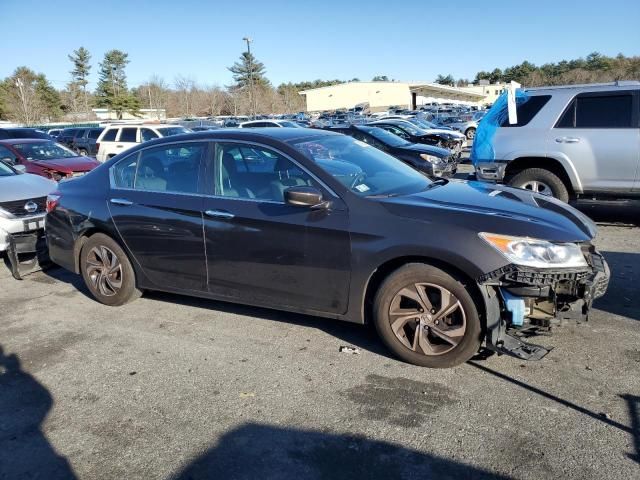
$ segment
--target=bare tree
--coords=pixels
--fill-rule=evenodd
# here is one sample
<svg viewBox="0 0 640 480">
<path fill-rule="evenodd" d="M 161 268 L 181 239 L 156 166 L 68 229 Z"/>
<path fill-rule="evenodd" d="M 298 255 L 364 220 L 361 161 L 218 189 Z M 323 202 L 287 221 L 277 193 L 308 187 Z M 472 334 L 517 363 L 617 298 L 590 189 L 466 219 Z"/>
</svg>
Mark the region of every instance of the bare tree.
<svg viewBox="0 0 640 480">
<path fill-rule="evenodd" d="M 193 99 L 196 88 L 195 80 L 192 78 L 179 75 L 174 80 L 175 87 L 179 97 L 180 113 L 183 116 L 188 117 L 193 114 Z"/>
<path fill-rule="evenodd" d="M 157 119 L 161 119 L 161 110 L 165 110 L 166 113 L 169 96 L 169 88 L 163 78 L 154 74 L 151 77 L 147 83 L 141 86 L 143 91 L 139 95 L 147 100 L 143 104 L 147 103 L 150 109 L 155 109 Z"/>
<path fill-rule="evenodd" d="M 6 93 L 6 105 L 11 117 L 17 121 L 26 125 L 33 125 L 42 118 L 45 112 L 43 103 L 39 97 L 37 89 L 37 75 L 31 70 L 25 67 L 18 67 L 14 74 L 6 79 L 3 84 L 3 89 Z"/>
</svg>

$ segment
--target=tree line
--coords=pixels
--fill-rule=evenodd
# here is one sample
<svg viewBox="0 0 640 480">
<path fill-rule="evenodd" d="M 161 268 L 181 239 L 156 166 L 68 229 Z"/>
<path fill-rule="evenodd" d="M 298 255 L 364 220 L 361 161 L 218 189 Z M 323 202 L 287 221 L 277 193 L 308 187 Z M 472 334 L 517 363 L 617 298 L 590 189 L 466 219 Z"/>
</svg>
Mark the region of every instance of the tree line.
<svg viewBox="0 0 640 480">
<path fill-rule="evenodd" d="M 68 55 L 70 66 L 68 83 L 61 89 L 56 89 L 43 73 L 38 73 L 25 66 L 17 67 L 12 75 L 0 82 L 0 119 L 13 121 L 29 125 L 60 120 L 95 120 L 91 108 L 100 107 L 114 111 L 120 119 L 125 112 L 138 116 L 142 108 L 165 110 L 167 117 L 185 117 L 227 115 L 245 115 L 271 113 L 292 113 L 304 110 L 304 98 L 299 91 L 334 85 L 348 81 L 361 81 L 357 78 L 282 83 L 275 87 L 267 78 L 265 66 L 250 52 L 243 52 L 238 61 L 228 68 L 232 75 L 233 84 L 226 86 L 200 84 L 191 77 L 179 74 L 171 82 L 154 74 L 145 82 L 131 89 L 127 84 L 126 68 L 130 61 L 127 53 L 116 49 L 106 52 L 97 69 L 98 83 L 93 91 L 88 90 L 89 78 L 93 67 L 91 53 L 83 46 Z M 618 80 L 640 80 L 640 56 L 627 57 L 621 54 L 611 57 L 595 52 L 583 58 L 537 66 L 528 61 L 503 69 L 477 72 L 473 80 L 455 78 L 451 75 L 438 75 L 435 81 L 443 85 L 462 86 L 488 79 L 490 83 L 516 81 L 526 86 L 534 86 L 602 82 Z M 393 81 L 386 75 L 376 75 L 371 81 Z"/>
<path fill-rule="evenodd" d="M 457 80 L 451 75 L 438 75 L 435 82 L 440 84 L 454 86 L 466 86 L 470 84 L 479 84 L 481 80 L 487 80 L 493 83 L 515 81 L 525 86 L 531 87 L 591 83 L 610 82 L 620 80 L 640 80 L 640 56 L 628 57 L 622 54 L 612 57 L 593 52 L 584 58 L 548 63 L 538 66 L 528 61 L 504 69 L 496 68 L 491 71 L 483 71 L 477 72 L 473 80 L 462 78 Z"/>
</svg>

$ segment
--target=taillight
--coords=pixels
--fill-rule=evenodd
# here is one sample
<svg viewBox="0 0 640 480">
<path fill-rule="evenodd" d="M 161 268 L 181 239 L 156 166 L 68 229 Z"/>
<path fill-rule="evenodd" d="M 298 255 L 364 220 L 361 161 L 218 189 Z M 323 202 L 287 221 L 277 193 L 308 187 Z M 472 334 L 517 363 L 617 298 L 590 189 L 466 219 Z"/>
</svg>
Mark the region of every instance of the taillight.
<svg viewBox="0 0 640 480">
<path fill-rule="evenodd" d="M 55 193 L 52 193 L 47 196 L 46 205 L 46 209 L 47 213 L 52 212 L 58 206 L 61 195 L 57 192 L 53 192 Z"/>
<path fill-rule="evenodd" d="M 100 147 L 100 143 L 96 142 L 95 144 L 96 152 L 98 152 Z"/>
</svg>

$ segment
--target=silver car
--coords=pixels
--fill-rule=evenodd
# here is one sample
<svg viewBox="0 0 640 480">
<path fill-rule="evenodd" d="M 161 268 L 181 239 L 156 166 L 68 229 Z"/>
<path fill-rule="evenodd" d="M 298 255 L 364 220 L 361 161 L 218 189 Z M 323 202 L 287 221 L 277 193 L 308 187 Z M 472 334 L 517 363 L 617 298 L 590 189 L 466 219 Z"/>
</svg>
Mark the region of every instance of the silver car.
<svg viewBox="0 0 640 480">
<path fill-rule="evenodd" d="M 524 92 L 524 101 L 517 105 L 517 124 L 509 125 L 505 115 L 496 115 L 496 111 L 490 112 L 478 131 L 472 157 L 478 180 L 499 182 L 553 196 L 564 201 L 582 196 L 627 198 L 640 197 L 640 82 L 634 81 L 612 83 L 529 89 Z M 491 118 L 503 118 L 500 124 L 491 132 Z M 493 109 L 501 109 L 497 102 Z"/>
<path fill-rule="evenodd" d="M 6 252 L 10 263 L 13 276 L 19 279 L 26 273 L 37 267 L 37 259 L 35 255 L 41 247 L 46 249 L 44 242 L 44 220 L 47 195 L 56 189 L 57 183 L 43 177 L 25 173 L 0 161 L 0 253 Z M 25 255 L 31 256 L 28 262 L 22 262 Z"/>
</svg>

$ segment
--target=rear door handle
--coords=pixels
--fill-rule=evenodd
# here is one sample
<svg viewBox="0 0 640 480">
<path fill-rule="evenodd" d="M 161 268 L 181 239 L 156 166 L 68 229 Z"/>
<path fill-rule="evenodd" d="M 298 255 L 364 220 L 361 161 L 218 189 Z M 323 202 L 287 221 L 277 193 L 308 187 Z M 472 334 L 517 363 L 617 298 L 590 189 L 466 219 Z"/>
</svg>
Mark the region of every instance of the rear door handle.
<svg viewBox="0 0 640 480">
<path fill-rule="evenodd" d="M 123 148 L 123 145 L 116 145 L 116 148 Z"/>
<path fill-rule="evenodd" d="M 234 214 L 231 213 L 227 211 L 221 210 L 206 210 L 204 215 L 215 218 L 231 219 L 234 218 Z"/>
<path fill-rule="evenodd" d="M 126 199 L 118 198 L 112 198 L 111 200 L 110 198 L 110 203 L 117 205 L 124 206 L 130 206 L 134 203 Z"/>
<path fill-rule="evenodd" d="M 580 138 L 572 137 L 559 137 L 554 140 L 558 143 L 578 143 L 580 142 Z"/>
</svg>

